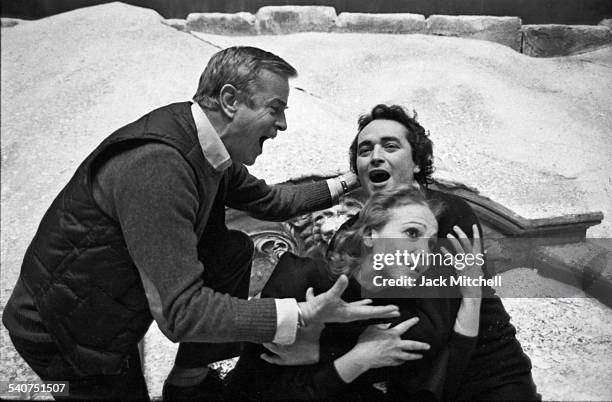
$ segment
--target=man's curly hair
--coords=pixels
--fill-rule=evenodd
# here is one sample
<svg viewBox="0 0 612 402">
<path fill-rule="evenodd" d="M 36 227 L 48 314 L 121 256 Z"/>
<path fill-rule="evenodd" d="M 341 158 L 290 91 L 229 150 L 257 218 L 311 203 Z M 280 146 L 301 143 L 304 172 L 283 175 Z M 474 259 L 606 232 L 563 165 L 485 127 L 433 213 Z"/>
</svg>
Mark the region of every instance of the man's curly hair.
<svg viewBox="0 0 612 402">
<path fill-rule="evenodd" d="M 361 115 L 358 121 L 358 131 L 350 147 L 349 154 L 351 171 L 358 174 L 356 165 L 357 153 L 358 137 L 363 128 L 376 119 L 380 119 L 396 121 L 406 127 L 408 132 L 407 139 L 412 149 L 412 161 L 419 167 L 420 171 L 414 174 L 414 180 L 420 184 L 426 187 L 434 182 L 432 175 L 434 170 L 433 163 L 433 144 L 429 137 L 429 133 L 418 123 L 416 111 L 413 118 L 401 105 L 391 105 L 379 104 L 374 107 L 370 113 Z"/>
</svg>

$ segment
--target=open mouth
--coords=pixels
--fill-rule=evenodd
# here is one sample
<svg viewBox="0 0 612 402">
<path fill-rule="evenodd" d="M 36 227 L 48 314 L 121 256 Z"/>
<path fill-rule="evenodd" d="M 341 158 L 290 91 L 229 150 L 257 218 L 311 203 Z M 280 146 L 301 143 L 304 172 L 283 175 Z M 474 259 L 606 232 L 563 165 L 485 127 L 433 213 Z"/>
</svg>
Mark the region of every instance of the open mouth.
<svg viewBox="0 0 612 402">
<path fill-rule="evenodd" d="M 386 181 L 390 178 L 390 174 L 387 172 L 383 170 L 374 170 L 369 172 L 369 178 L 371 182 L 376 183 L 381 183 Z"/>
<path fill-rule="evenodd" d="M 259 143 L 261 148 L 263 148 L 264 143 L 268 138 L 269 137 L 262 136 L 261 138 L 260 136 Z"/>
</svg>

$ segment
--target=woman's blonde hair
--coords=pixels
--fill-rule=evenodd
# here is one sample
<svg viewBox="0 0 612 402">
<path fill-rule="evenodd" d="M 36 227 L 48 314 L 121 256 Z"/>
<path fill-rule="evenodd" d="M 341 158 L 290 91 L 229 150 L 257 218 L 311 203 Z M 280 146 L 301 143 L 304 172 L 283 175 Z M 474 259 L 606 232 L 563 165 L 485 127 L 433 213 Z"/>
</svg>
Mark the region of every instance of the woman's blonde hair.
<svg viewBox="0 0 612 402">
<path fill-rule="evenodd" d="M 326 256 L 331 275 L 338 276 L 342 274 L 352 275 L 360 265 L 362 259 L 367 253 L 367 249 L 364 243 L 364 237 L 371 235 L 373 230 L 380 230 L 389 221 L 391 209 L 407 205 L 420 204 L 428 207 L 437 218 L 443 208 L 442 204 L 431 200 L 427 200 L 421 191 L 412 186 L 404 185 L 395 188 L 374 193 L 368 200 L 359 214 L 358 218 L 351 227 L 337 233 Z"/>
</svg>

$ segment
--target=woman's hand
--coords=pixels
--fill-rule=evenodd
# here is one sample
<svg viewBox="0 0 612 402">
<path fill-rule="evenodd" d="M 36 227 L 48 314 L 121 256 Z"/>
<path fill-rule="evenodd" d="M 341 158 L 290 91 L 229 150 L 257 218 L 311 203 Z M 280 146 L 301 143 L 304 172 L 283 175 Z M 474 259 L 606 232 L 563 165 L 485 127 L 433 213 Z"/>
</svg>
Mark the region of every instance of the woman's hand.
<svg viewBox="0 0 612 402">
<path fill-rule="evenodd" d="M 410 352 L 430 349 L 429 345 L 425 343 L 402 339 L 401 335 L 418 322 L 418 318 L 414 317 L 390 328 L 390 324 L 370 325 L 360 336 L 357 344 L 346 354 L 334 362 L 336 369 L 341 378 L 348 384 L 360 375 L 369 369 L 374 368 L 400 365 L 409 360 L 416 360 L 422 358 L 422 354 Z"/>
<path fill-rule="evenodd" d="M 468 280 L 476 280 L 483 276 L 484 257 L 478 228 L 476 224 L 472 225 L 474 239 L 472 244 L 463 231 L 457 226 L 454 227 L 455 232 L 458 236 L 458 239 L 449 233 L 447 237 L 455 249 L 456 253 L 453 257 L 458 276 Z M 480 314 L 482 291 L 481 286 L 470 285 L 463 281 L 460 287 L 460 291 L 463 298 L 454 324 L 454 331 L 465 336 L 473 337 L 478 335 L 479 329 Z M 440 247 L 441 251 L 446 254 L 450 254 L 444 247 Z M 473 258 L 467 258 L 467 254 L 471 254 Z M 464 254 L 459 260 L 459 254 Z"/>
<path fill-rule="evenodd" d="M 447 255 L 451 255 L 453 259 L 457 276 L 463 278 L 462 284 L 459 288 L 463 298 L 481 298 L 482 294 L 481 286 L 477 286 L 473 284 L 469 284 L 469 281 L 478 280 L 483 276 L 484 255 L 482 249 L 482 245 L 478 228 L 476 224 L 472 225 L 473 235 L 473 243 L 457 225 L 453 227 L 457 237 L 449 233 L 447 237 L 449 241 L 455 250 L 454 254 L 449 252 L 446 248 L 440 247 L 441 252 Z"/>
<path fill-rule="evenodd" d="M 422 358 L 422 354 L 412 353 L 408 351 L 429 350 L 429 345 L 425 343 L 402 339 L 401 335 L 418 322 L 418 318 L 414 317 L 399 324 L 394 327 L 389 328 L 390 324 L 371 325 L 360 336 L 354 350 L 368 362 L 369 368 L 374 368 L 400 365 L 409 360 L 414 360 Z"/>
</svg>

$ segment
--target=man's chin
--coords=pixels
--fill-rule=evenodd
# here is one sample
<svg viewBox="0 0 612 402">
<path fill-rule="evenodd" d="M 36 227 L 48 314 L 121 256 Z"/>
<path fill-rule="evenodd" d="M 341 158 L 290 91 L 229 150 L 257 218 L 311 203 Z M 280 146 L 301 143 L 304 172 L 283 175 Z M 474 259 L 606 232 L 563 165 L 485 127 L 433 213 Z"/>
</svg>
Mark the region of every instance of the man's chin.
<svg viewBox="0 0 612 402">
<path fill-rule="evenodd" d="M 232 161 L 246 166 L 251 166 L 255 163 L 256 159 L 257 158 L 246 158 L 236 159 L 232 158 Z"/>
<path fill-rule="evenodd" d="M 256 153 L 245 158 L 245 159 L 242 163 L 247 166 L 253 166 L 257 159 L 262 153 L 263 152 L 258 152 Z"/>
<path fill-rule="evenodd" d="M 393 187 L 391 182 L 392 181 L 388 180 L 387 181 L 378 183 L 370 182 L 368 183 L 367 187 L 369 191 L 370 194 L 385 190 L 390 189 Z"/>
</svg>

